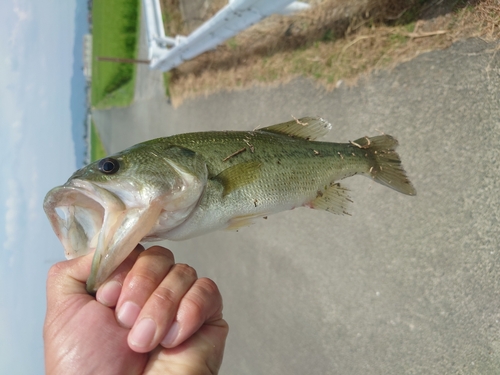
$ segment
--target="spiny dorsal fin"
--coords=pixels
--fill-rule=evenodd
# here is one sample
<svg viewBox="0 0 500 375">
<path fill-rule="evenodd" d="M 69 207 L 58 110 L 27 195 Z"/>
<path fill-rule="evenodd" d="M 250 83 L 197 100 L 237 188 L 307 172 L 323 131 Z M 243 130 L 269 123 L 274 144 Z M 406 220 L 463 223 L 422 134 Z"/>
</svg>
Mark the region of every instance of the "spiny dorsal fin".
<svg viewBox="0 0 500 375">
<path fill-rule="evenodd" d="M 305 118 L 295 119 L 291 121 L 263 128 L 257 130 L 286 135 L 294 137 L 303 138 L 309 140 L 314 140 L 327 134 L 331 129 L 331 124 L 322 118 L 316 117 L 303 117 Z"/>
<path fill-rule="evenodd" d="M 338 183 L 332 183 L 326 189 L 322 191 L 318 191 L 317 197 L 307 206 L 309 206 L 314 209 L 320 209 L 336 214 L 345 214 L 349 215 L 347 211 L 348 204 L 352 202 L 348 194 L 348 189 L 345 188 Z"/>
<path fill-rule="evenodd" d="M 261 166 L 261 162 L 257 161 L 250 161 L 246 162 L 240 163 L 223 170 L 214 178 L 220 180 L 224 188 L 223 195 L 224 196 L 228 195 L 229 193 L 255 181 L 260 175 Z"/>
</svg>

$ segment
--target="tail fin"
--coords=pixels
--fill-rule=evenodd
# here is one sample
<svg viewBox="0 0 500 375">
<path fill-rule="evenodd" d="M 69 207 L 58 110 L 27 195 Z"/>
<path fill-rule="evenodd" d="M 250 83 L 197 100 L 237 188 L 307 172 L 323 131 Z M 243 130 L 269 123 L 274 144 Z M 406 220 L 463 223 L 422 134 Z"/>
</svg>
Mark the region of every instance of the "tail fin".
<svg viewBox="0 0 500 375">
<path fill-rule="evenodd" d="M 372 178 L 377 182 L 404 194 L 411 195 L 416 195 L 416 191 L 406 174 L 402 166 L 400 158 L 395 150 L 399 142 L 393 137 L 386 134 L 369 138 L 363 137 L 351 143 L 366 150 L 371 158 L 374 162 L 369 172 Z"/>
</svg>

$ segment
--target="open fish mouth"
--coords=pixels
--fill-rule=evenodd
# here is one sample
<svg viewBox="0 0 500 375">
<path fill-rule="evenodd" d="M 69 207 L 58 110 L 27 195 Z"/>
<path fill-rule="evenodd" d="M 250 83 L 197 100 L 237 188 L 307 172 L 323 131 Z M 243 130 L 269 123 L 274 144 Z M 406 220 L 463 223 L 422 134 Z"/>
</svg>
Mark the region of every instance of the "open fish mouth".
<svg viewBox="0 0 500 375">
<path fill-rule="evenodd" d="M 54 231 L 63 245 L 67 259 L 72 259 L 76 257 L 84 255 L 95 250 L 97 245 L 98 239 L 103 223 L 106 207 L 112 205 L 121 210 L 125 208 L 120 199 L 113 194 L 89 182 L 81 180 L 73 180 L 65 185 L 54 188 L 47 194 L 44 203 L 44 209 L 48 217 Z"/>
<path fill-rule="evenodd" d="M 151 229 L 158 218 L 160 211 L 159 205 L 152 204 L 145 206 L 128 207 L 117 195 L 98 185 L 84 180 L 74 179 L 64 185 L 52 189 L 46 196 L 44 202 L 44 208 L 54 231 L 62 243 L 67 258 L 71 259 L 95 251 L 92 266 L 91 273 L 87 282 L 87 290 L 91 293 L 95 293 L 98 288 L 125 259 L 140 241 Z"/>
</svg>

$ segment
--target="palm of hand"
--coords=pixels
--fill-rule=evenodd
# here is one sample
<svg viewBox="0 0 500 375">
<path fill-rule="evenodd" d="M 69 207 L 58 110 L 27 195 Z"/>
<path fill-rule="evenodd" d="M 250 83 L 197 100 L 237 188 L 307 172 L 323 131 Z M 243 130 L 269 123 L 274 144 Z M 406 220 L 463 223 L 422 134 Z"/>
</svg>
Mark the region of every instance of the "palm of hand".
<svg viewBox="0 0 500 375">
<path fill-rule="evenodd" d="M 136 353 L 127 344 L 128 329 L 121 327 L 117 322 L 113 310 L 99 303 L 92 296 L 86 294 L 70 295 L 62 302 L 63 306 L 57 306 L 62 309 L 52 322 L 46 322 L 44 337 L 46 341 L 57 343 L 64 339 L 64 351 L 56 353 L 58 367 L 61 373 L 71 373 L 76 369 L 84 369 L 87 374 L 142 374 L 148 360 L 148 353 Z M 51 354 L 48 347 L 46 351 L 46 357 Z"/>
</svg>

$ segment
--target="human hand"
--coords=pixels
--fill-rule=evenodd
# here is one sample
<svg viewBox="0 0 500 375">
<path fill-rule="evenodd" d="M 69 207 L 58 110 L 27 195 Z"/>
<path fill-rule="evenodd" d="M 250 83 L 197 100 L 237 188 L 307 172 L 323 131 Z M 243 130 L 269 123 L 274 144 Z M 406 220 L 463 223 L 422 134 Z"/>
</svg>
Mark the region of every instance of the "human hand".
<svg viewBox="0 0 500 375">
<path fill-rule="evenodd" d="M 95 298 L 86 292 L 85 283 L 90 273 L 92 254 L 56 264 L 50 269 L 47 282 L 47 310 L 44 327 L 45 364 L 47 374 L 154 374 L 158 373 L 174 375 L 216 374 L 221 364 L 228 327 L 222 316 L 222 298 L 217 287 L 210 279 L 198 278 L 194 269 L 184 264 L 175 264 L 173 254 L 167 249 L 157 246 L 144 251 L 140 244 L 127 259 L 99 289 Z"/>
</svg>

